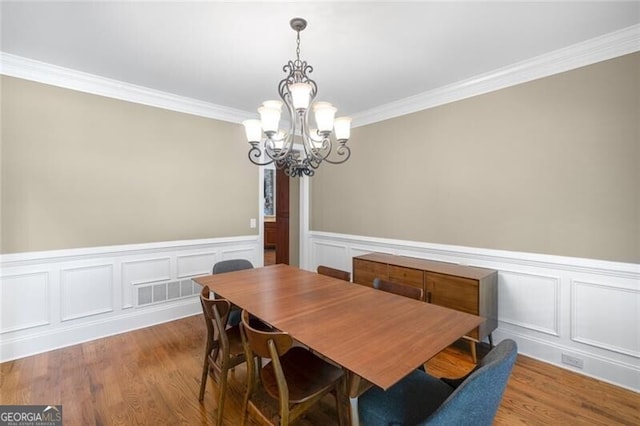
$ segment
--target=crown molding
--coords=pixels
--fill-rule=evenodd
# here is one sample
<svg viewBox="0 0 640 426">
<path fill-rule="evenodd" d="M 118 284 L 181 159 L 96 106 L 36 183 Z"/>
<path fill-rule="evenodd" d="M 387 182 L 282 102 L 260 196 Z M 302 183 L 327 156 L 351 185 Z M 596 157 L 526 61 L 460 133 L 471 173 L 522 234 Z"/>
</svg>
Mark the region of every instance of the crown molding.
<svg viewBox="0 0 640 426">
<path fill-rule="evenodd" d="M 632 26 L 526 60 L 480 75 L 367 110 L 352 115 L 352 127 L 357 127 L 412 113 L 445 104 L 549 76 L 635 52 L 640 51 L 640 23 Z"/>
<path fill-rule="evenodd" d="M 145 87 L 103 77 L 34 60 L 0 51 L 0 74 L 24 79 L 92 94 L 160 108 L 229 122 L 238 123 L 253 116 L 251 113 L 191 98 L 181 96 Z"/>
<path fill-rule="evenodd" d="M 512 86 L 632 53 L 640 51 L 640 23 L 626 28 L 480 75 L 354 114 L 352 127 L 357 127 L 412 113 L 456 101 Z M 98 76 L 6 53 L 0 51 L 0 74 L 11 76 L 107 97 L 234 123 L 239 123 L 255 115 L 248 112 Z"/>
</svg>

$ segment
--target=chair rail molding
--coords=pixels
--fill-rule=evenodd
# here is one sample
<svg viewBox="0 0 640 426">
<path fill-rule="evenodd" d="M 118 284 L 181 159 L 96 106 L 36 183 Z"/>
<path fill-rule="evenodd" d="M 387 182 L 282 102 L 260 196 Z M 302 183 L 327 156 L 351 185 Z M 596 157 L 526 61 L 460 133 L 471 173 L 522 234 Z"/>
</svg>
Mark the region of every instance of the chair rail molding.
<svg viewBox="0 0 640 426">
<path fill-rule="evenodd" d="M 0 256 L 0 362 L 23 357 L 200 313 L 201 307 L 198 298 L 199 286 L 191 280 L 195 277 L 209 274 L 216 261 L 234 258 L 246 258 L 255 265 L 262 266 L 261 239 L 256 235 L 233 237 L 164 242 L 10 254 Z"/>
<path fill-rule="evenodd" d="M 378 252 L 493 269 L 498 271 L 498 327 L 493 334 L 495 342 L 508 338 L 516 340 L 522 354 L 635 391 L 640 392 L 640 298 L 640 264 L 635 264 L 538 254 L 456 246 L 313 231 L 304 234 L 307 257 L 304 268 L 313 271 L 320 264 L 352 272 L 352 257 L 372 252 Z M 583 368 L 562 363 L 563 354 L 581 360 Z"/>
</svg>

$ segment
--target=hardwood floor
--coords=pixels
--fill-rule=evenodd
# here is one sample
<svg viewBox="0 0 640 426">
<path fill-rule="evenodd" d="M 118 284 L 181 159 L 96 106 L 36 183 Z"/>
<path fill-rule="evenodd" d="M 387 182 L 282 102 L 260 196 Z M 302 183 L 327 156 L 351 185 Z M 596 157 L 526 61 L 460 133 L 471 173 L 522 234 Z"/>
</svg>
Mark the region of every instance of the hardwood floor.
<svg viewBox="0 0 640 426">
<path fill-rule="evenodd" d="M 215 423 L 217 386 L 209 379 L 204 403 L 197 401 L 206 332 L 203 317 L 199 315 L 46 353 L 0 364 L 0 404 L 63 405 L 64 425 L 176 425 L 211 425 Z M 499 425 L 597 424 L 608 425 L 640 425 L 640 395 L 632 392 L 519 355 L 495 422 Z M 466 345 L 455 345 L 428 362 L 429 373 L 438 376 L 460 376 L 473 367 Z M 231 374 L 225 409 L 225 425 L 240 424 L 245 370 L 243 365 Z M 297 424 L 305 426 L 337 424 L 333 399 L 329 397 Z M 262 424 L 256 418 L 246 424 Z"/>
<path fill-rule="evenodd" d="M 273 265 L 275 264 L 276 253 L 275 249 L 265 249 L 264 252 L 264 266 Z"/>
</svg>

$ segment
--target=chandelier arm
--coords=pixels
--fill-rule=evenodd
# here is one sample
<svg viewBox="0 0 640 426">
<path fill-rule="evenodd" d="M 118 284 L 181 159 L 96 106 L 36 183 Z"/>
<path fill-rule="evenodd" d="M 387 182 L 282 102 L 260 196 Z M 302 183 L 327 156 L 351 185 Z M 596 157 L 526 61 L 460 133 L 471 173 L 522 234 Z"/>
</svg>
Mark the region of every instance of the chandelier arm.
<svg viewBox="0 0 640 426">
<path fill-rule="evenodd" d="M 263 155 L 263 151 L 257 146 L 259 144 L 256 142 L 251 143 L 252 147 L 250 149 L 248 153 L 248 157 L 251 162 L 256 165 L 261 166 L 267 165 L 271 164 L 275 160 L 271 159 L 269 161 L 263 162 L 258 161 L 262 156 Z M 266 155 L 270 158 L 270 156 Z"/>
<path fill-rule="evenodd" d="M 291 134 L 285 134 L 282 140 L 282 148 L 277 148 L 276 145 L 275 139 L 271 138 L 267 138 L 264 143 L 265 149 L 265 153 L 276 162 L 283 160 L 290 154 L 292 143 L 292 139 Z"/>
<path fill-rule="evenodd" d="M 305 153 L 305 158 L 312 160 L 314 160 L 318 163 L 322 161 L 322 156 L 317 154 L 318 150 L 314 148 L 312 139 L 309 132 L 308 117 L 308 109 L 304 115 L 301 119 L 301 129 L 302 143 Z"/>
<path fill-rule="evenodd" d="M 340 164 L 345 162 L 350 158 L 351 152 L 350 147 L 346 146 L 346 142 L 341 142 L 340 145 L 336 151 L 336 155 L 340 156 L 344 156 L 345 157 L 339 160 L 332 160 L 326 157 L 325 158 L 324 160 L 331 164 Z"/>
</svg>

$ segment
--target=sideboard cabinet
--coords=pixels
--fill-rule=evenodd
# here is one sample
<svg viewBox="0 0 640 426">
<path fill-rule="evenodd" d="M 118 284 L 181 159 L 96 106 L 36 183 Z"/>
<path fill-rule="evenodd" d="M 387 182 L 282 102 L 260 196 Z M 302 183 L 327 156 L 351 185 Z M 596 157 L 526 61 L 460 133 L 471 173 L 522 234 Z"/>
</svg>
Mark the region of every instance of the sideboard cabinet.
<svg viewBox="0 0 640 426">
<path fill-rule="evenodd" d="M 488 337 L 491 345 L 493 345 L 491 332 L 497 328 L 497 271 L 489 269 L 467 266 L 416 258 L 378 253 L 372 253 L 353 258 L 353 282 L 364 286 L 373 286 L 373 281 L 376 277 L 409 286 L 421 288 L 426 302 L 484 317 L 486 321 L 465 336 L 471 343 L 470 347 L 474 362 L 476 362 L 476 343 Z"/>
</svg>

